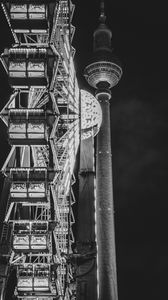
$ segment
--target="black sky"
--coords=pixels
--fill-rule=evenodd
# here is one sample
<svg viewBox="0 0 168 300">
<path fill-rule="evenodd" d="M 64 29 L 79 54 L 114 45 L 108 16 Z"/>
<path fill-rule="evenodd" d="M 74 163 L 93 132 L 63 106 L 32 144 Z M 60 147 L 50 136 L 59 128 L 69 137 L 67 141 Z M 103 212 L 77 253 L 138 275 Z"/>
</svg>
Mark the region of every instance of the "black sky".
<svg viewBox="0 0 168 300">
<path fill-rule="evenodd" d="M 168 149 L 167 137 L 168 131 L 168 92 L 167 77 L 168 64 L 167 60 L 168 50 L 168 23 L 166 3 L 159 1 L 119 1 L 105 0 L 105 6 L 108 26 L 112 29 L 113 35 L 112 44 L 115 50 L 123 64 L 123 77 L 118 85 L 112 92 L 113 97 L 111 104 L 112 145 L 113 155 L 113 175 L 115 208 L 117 260 L 118 280 L 119 300 L 149 300 L 168 299 L 167 281 L 168 275 L 168 237 L 167 233 L 168 223 L 168 161 L 167 157 Z M 76 6 L 73 23 L 76 27 L 76 31 L 73 44 L 76 49 L 75 63 L 80 86 L 91 91 L 82 74 L 85 67 L 92 53 L 92 34 L 98 24 L 99 8 L 99 0 L 73 0 Z M 0 11 L 0 50 L 10 45 L 13 41 L 2 11 Z M 10 92 L 6 75 L 2 67 L 0 65 L 0 93 L 1 97 L 0 108 L 7 102 Z M 1 122 L 0 140 L 1 139 L 0 161 L 2 165 L 6 157 L 7 142 L 5 142 L 5 128 Z"/>
</svg>

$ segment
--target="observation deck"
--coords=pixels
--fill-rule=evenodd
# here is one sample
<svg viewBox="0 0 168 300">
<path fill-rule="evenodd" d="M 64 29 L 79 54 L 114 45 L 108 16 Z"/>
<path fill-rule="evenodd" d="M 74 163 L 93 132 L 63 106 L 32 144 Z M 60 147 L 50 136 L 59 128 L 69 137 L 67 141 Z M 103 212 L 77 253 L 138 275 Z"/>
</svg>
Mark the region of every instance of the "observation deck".
<svg viewBox="0 0 168 300">
<path fill-rule="evenodd" d="M 111 88 L 118 84 L 119 81 L 122 75 L 122 70 L 120 66 L 112 62 L 105 60 L 105 56 L 104 58 L 104 62 L 103 60 L 100 61 L 96 61 L 88 65 L 85 69 L 85 77 L 89 84 L 90 85 L 95 88 L 97 89 L 100 82 L 106 82 L 109 86 L 109 88 Z"/>
</svg>

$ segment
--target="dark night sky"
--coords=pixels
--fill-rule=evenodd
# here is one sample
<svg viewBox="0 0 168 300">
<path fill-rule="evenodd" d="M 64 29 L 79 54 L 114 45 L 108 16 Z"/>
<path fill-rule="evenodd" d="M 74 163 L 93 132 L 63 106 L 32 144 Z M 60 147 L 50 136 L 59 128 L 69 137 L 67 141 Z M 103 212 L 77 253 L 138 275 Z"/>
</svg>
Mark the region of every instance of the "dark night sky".
<svg viewBox="0 0 168 300">
<path fill-rule="evenodd" d="M 152 1 L 115 1 L 105 0 L 107 23 L 113 32 L 112 45 L 123 63 L 124 74 L 119 84 L 112 91 L 111 111 L 114 189 L 116 232 L 117 263 L 119 300 L 145 300 L 168 299 L 167 283 L 168 263 L 168 240 L 167 233 L 168 221 L 167 214 L 168 208 L 167 195 L 168 162 L 167 158 L 168 146 L 167 142 L 168 126 L 167 113 L 168 115 L 167 60 L 168 46 L 167 35 L 168 21 L 166 13 L 166 7 L 160 1 L 156 4 Z M 76 32 L 74 43 L 77 51 L 76 56 L 77 70 L 81 85 L 89 88 L 82 77 L 82 71 L 92 52 L 92 34 L 98 23 L 99 8 L 99 0 L 76 1 L 76 12 L 74 18 L 74 22 L 76 26 Z"/>
<path fill-rule="evenodd" d="M 166 5 L 160 1 L 155 4 L 154 1 L 118 1 L 106 0 L 105 2 L 108 26 L 113 30 L 113 37 L 112 44 L 123 65 L 124 74 L 118 86 L 113 89 L 113 99 L 111 103 L 111 111 L 114 189 L 116 232 L 117 263 L 119 300 L 149 300 L 168 299 L 167 283 L 168 271 L 168 237 L 167 233 L 168 223 L 168 191 L 167 187 L 168 171 L 168 162 L 167 158 L 168 146 L 167 140 L 168 128 L 167 113 L 168 115 L 167 59 L 168 47 L 167 34 L 168 22 Z M 98 26 L 99 0 L 74 0 L 76 7 L 73 23 L 76 27 L 76 31 L 73 44 L 76 49 L 75 63 L 79 82 L 82 88 L 90 89 L 81 74 L 92 53 L 92 38 L 93 30 Z M 0 50 L 8 46 L 13 42 L 4 17 L 1 10 L 0 15 Z M 0 109 L 7 102 L 10 92 L 4 70 L 0 65 L 0 92 L 1 98 Z M 1 121 L 1 129 L 0 136 L 2 143 L 0 165 L 6 158 L 5 130 Z"/>
</svg>

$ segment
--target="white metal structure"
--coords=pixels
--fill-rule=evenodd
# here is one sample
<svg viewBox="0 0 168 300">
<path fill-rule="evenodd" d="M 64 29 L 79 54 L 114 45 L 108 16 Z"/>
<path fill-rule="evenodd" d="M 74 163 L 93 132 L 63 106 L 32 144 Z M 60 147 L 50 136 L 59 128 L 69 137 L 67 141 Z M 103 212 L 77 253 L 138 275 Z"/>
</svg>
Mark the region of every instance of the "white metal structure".
<svg viewBox="0 0 168 300">
<path fill-rule="evenodd" d="M 7 241 L 10 245 L 10 266 L 15 267 L 17 271 L 17 285 L 15 289 L 16 298 L 21 300 L 75 299 L 75 284 L 71 284 L 73 277 L 73 271 L 62 253 L 70 254 L 72 250 L 71 246 L 74 241 L 72 226 L 74 219 L 72 208 L 75 199 L 72 188 L 75 178 L 73 174 L 75 159 L 79 143 L 79 90 L 74 67 L 73 58 L 75 51 L 71 44 L 74 32 L 74 28 L 71 23 L 74 9 L 74 5 L 68 0 L 52 1 L 28 1 L 7 1 L 1 4 L 10 27 L 14 38 L 14 44 L 10 49 L 6 49 L 1 56 L 1 61 L 9 77 L 9 84 L 14 90 L 8 102 L 1 112 L 1 118 L 7 126 L 9 142 L 11 146 L 10 152 L 2 168 L 3 172 L 7 179 L 9 187 L 9 193 L 4 225 L 1 237 L 1 243 Z"/>
</svg>

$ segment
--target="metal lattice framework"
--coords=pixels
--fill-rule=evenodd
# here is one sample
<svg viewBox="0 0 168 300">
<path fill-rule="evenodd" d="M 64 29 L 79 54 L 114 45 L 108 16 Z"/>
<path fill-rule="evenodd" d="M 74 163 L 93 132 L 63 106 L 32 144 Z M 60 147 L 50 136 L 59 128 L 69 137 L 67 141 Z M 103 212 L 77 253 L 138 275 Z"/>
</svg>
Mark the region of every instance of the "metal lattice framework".
<svg viewBox="0 0 168 300">
<path fill-rule="evenodd" d="M 72 187 L 75 181 L 73 172 L 76 155 L 79 143 L 79 90 L 73 62 L 73 58 L 75 51 L 71 44 L 75 28 L 71 23 L 74 9 L 74 5 L 69 0 L 49 1 L 42 1 L 20 1 L 5 1 L 1 4 L 14 38 L 14 45 L 9 49 L 5 49 L 0 58 L 9 78 L 9 83 L 14 92 L 1 112 L 1 118 L 7 127 L 9 142 L 11 146 L 10 152 L 2 168 L 3 173 L 6 177 L 5 183 L 8 188 L 8 193 L 4 224 L 2 229 L 1 244 L 9 246 L 7 252 L 10 266 L 5 269 L 8 278 L 11 268 L 15 268 L 17 275 L 17 284 L 14 292 L 16 297 L 23 300 L 76 299 L 76 285 L 74 284 L 73 271 L 66 258 L 72 251 L 72 245 L 74 241 L 72 225 L 75 221 L 72 208 L 75 199 Z M 3 281 L 2 297 L 4 297 L 5 284 L 7 280 Z"/>
</svg>

